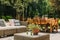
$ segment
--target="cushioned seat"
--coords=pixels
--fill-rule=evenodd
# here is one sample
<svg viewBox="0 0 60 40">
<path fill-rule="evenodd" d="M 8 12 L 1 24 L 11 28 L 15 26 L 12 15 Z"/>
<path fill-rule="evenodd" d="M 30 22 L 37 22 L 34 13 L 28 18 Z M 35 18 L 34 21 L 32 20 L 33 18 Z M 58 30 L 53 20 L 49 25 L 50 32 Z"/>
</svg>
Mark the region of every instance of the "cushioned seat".
<svg viewBox="0 0 60 40">
<path fill-rule="evenodd" d="M 26 26 L 15 26 L 15 25 L 13 25 L 12 26 L 7 24 L 4 20 L 2 20 L 4 23 L 3 25 L 7 25 L 3 27 L 3 26 L 0 26 L 0 36 L 10 35 L 21 31 L 21 32 L 24 32 L 26 30 Z M 1 22 L 1 23 L 3 23 Z M 24 29 L 24 30 L 23 29 Z M 22 31 L 23 30 L 23 31 Z"/>
</svg>

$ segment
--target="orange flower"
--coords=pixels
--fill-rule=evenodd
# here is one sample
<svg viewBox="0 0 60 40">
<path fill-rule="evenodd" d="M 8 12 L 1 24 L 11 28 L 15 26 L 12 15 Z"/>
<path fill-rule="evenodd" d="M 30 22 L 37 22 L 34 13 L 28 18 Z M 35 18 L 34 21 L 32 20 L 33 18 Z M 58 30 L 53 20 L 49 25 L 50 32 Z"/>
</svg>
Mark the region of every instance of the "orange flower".
<svg viewBox="0 0 60 40">
<path fill-rule="evenodd" d="M 32 30 L 32 32 L 37 33 L 39 32 L 39 29 L 36 28 Z"/>
</svg>

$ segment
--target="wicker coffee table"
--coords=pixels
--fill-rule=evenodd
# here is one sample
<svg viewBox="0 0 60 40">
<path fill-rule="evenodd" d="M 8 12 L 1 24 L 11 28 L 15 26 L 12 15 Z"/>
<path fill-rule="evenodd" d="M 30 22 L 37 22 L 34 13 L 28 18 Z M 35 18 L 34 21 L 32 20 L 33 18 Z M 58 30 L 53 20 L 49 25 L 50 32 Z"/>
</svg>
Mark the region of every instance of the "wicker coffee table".
<svg viewBox="0 0 60 40">
<path fill-rule="evenodd" d="M 21 33 L 18 33 L 14 34 L 14 40 L 50 40 L 50 38 L 49 34 L 45 33 L 38 33 L 38 35 L 32 35 L 28 34 L 25 32 Z"/>
</svg>

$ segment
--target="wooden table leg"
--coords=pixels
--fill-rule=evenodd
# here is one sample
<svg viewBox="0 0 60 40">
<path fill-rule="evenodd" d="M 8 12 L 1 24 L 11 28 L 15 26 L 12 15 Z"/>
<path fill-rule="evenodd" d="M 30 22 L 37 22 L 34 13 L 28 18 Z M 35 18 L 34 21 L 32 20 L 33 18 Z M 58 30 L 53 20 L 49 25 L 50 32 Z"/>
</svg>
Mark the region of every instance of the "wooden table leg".
<svg viewBox="0 0 60 40">
<path fill-rule="evenodd" d="M 55 30 L 56 28 L 56 32 L 58 32 L 58 25 L 56 25 Z"/>
<path fill-rule="evenodd" d="M 52 25 L 50 25 L 50 33 L 52 33 Z"/>
</svg>

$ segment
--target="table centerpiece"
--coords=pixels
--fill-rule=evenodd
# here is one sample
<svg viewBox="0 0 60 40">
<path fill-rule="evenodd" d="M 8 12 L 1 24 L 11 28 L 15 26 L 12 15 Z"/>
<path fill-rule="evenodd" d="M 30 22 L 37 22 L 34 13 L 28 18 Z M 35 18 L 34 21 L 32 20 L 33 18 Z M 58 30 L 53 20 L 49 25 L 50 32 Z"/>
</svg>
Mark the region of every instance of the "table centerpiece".
<svg viewBox="0 0 60 40">
<path fill-rule="evenodd" d="M 38 33 L 40 30 L 40 26 L 36 24 L 35 24 L 31 23 L 33 24 L 28 24 L 28 25 L 27 29 L 32 31 L 30 32 L 34 34 L 32 35 L 38 35 Z"/>
</svg>

